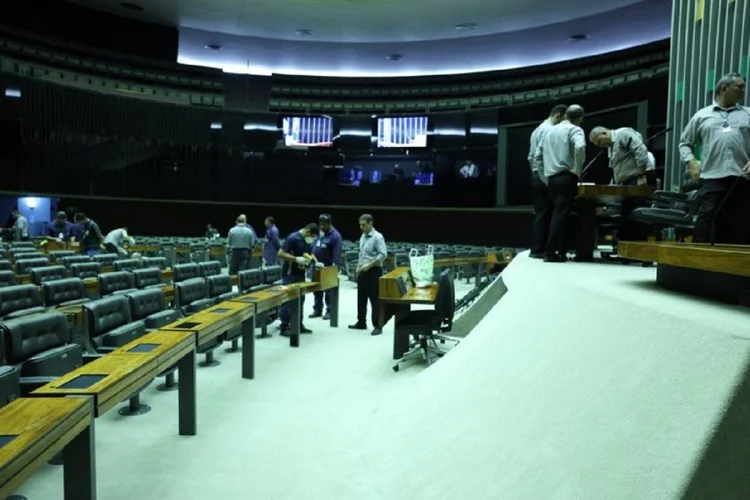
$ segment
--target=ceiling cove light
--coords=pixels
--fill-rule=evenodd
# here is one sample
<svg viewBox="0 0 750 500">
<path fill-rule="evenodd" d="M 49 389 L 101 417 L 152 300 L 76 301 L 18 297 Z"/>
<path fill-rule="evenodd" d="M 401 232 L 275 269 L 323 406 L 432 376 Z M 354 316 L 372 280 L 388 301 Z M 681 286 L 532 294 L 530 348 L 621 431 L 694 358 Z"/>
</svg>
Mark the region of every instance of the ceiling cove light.
<svg viewBox="0 0 750 500">
<path fill-rule="evenodd" d="M 315 33 L 313 30 L 309 29 L 298 29 L 296 30 L 295 31 L 295 36 L 300 37 L 309 37 L 314 35 Z"/>
<path fill-rule="evenodd" d="M 459 23 L 461 24 L 456 24 L 454 28 L 457 31 L 474 31 L 474 30 L 478 29 L 478 25 L 475 23 Z"/>
</svg>

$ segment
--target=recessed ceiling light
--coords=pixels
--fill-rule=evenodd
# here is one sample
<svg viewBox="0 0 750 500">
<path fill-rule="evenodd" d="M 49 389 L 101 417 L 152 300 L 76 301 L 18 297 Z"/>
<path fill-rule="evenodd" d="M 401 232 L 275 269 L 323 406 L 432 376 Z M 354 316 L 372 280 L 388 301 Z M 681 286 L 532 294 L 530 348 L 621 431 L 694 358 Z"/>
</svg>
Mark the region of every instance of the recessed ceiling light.
<svg viewBox="0 0 750 500">
<path fill-rule="evenodd" d="M 222 46 L 218 44 L 207 44 L 203 47 L 207 50 L 218 51 L 222 49 Z"/>
<path fill-rule="evenodd" d="M 572 42 L 580 42 L 588 40 L 589 36 L 585 34 L 574 34 L 569 37 L 569 41 Z"/>
<path fill-rule="evenodd" d="M 456 31 L 472 31 L 478 29 L 478 25 L 475 23 L 462 23 L 455 25 L 455 27 L 454 27 Z"/>
<path fill-rule="evenodd" d="M 121 2 L 120 5 L 123 8 L 133 11 L 140 12 L 144 11 L 144 8 L 141 6 L 133 3 L 127 2 Z"/>
<path fill-rule="evenodd" d="M 298 29 L 296 30 L 295 31 L 295 35 L 299 37 L 307 37 L 312 36 L 314 35 L 314 31 L 310 29 Z"/>
<path fill-rule="evenodd" d="M 399 54 L 390 54 L 386 56 L 386 59 L 390 61 L 399 61 L 403 59 L 403 55 Z"/>
</svg>

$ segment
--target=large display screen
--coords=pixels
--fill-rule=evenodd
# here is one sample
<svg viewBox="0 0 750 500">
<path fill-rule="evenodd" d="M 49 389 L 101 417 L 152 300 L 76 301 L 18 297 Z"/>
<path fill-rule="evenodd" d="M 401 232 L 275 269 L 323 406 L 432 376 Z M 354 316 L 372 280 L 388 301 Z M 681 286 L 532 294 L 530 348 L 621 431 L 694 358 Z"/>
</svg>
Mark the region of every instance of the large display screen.
<svg viewBox="0 0 750 500">
<path fill-rule="evenodd" d="M 333 118 L 324 116 L 298 116 L 294 117 L 284 117 L 282 123 L 284 142 L 285 145 L 291 147 L 297 146 L 302 147 L 331 147 L 333 139 Z"/>
<path fill-rule="evenodd" d="M 377 147 L 384 148 L 407 148 L 411 147 L 418 148 L 427 146 L 428 125 L 428 117 L 424 116 L 416 116 L 414 117 L 387 117 L 378 119 L 377 142 Z"/>
</svg>

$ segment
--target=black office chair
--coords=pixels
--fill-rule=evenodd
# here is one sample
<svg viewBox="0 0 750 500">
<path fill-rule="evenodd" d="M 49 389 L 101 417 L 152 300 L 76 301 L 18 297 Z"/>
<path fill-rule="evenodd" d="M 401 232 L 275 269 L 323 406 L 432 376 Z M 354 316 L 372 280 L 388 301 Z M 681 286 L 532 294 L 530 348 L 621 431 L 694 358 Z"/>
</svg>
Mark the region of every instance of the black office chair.
<svg viewBox="0 0 750 500">
<path fill-rule="evenodd" d="M 0 366 L 0 408 L 20 397 L 20 372 L 16 367 L 10 366 Z"/>
<path fill-rule="evenodd" d="M 433 362 L 433 356 L 442 357 L 446 352 L 438 348 L 437 341 L 443 343 L 448 340 L 458 345 L 459 341 L 453 338 L 448 337 L 443 334 L 452 330 L 453 321 L 455 310 L 455 292 L 453 278 L 450 270 L 445 269 L 440 275 L 434 310 L 421 310 L 411 311 L 408 316 L 396 324 L 395 331 L 395 336 L 408 336 L 410 340 L 410 350 L 399 359 L 393 367 L 393 371 L 399 371 L 400 364 L 413 358 L 420 357 L 429 365 Z"/>
<path fill-rule="evenodd" d="M 662 230 L 669 228 L 675 228 L 677 240 L 683 240 L 693 232 L 698 211 L 699 203 L 697 186 L 690 184 L 683 186 L 681 193 L 665 191 L 654 191 L 652 206 L 639 208 L 633 211 L 630 218 L 634 221 L 652 226 L 657 241 L 662 240 Z"/>
</svg>

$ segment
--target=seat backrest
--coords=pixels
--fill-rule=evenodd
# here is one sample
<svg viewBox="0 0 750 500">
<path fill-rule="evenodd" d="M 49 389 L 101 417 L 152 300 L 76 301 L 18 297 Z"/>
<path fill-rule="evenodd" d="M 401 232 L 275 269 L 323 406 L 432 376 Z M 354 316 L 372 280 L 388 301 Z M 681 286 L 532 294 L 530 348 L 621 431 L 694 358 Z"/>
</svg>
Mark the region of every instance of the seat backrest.
<svg viewBox="0 0 750 500">
<path fill-rule="evenodd" d="M 0 260 L 0 270 L 5 271 L 11 271 L 13 270 L 13 266 L 11 261 L 7 260 Z"/>
<path fill-rule="evenodd" d="M 72 256 L 76 255 L 74 251 L 68 250 L 58 250 L 54 251 L 50 251 L 48 255 L 52 262 L 61 262 L 63 258 Z"/>
<path fill-rule="evenodd" d="M 38 286 L 33 284 L 28 283 L 26 284 L 16 285 L 0 288 L 0 317 L 5 316 L 14 312 L 41 306 L 43 305 L 42 295 Z"/>
<path fill-rule="evenodd" d="M 46 258 L 35 258 L 31 259 L 22 259 L 16 261 L 16 274 L 28 274 L 30 269 L 37 267 L 45 267 L 49 265 L 49 260 Z"/>
<path fill-rule="evenodd" d="M 70 268 L 72 276 L 82 279 L 94 277 L 97 277 L 101 271 L 101 265 L 100 263 L 88 261 L 86 262 L 74 263 L 70 265 Z"/>
<path fill-rule="evenodd" d="M 17 252 L 12 255 L 16 261 L 21 260 L 35 259 L 42 258 L 48 258 L 45 254 L 35 251 L 29 251 L 25 252 Z"/>
<path fill-rule="evenodd" d="M 128 298 L 124 295 L 114 295 L 88 302 L 83 305 L 87 335 L 91 338 L 101 335 L 114 329 L 127 324 L 132 321 L 131 313 Z"/>
<path fill-rule="evenodd" d="M 221 263 L 217 261 L 208 261 L 199 263 L 200 270 L 203 277 L 207 277 L 217 275 L 221 273 Z"/>
<path fill-rule="evenodd" d="M 12 242 L 11 243 L 11 249 L 33 248 L 34 248 L 34 245 L 32 241 L 14 241 Z"/>
<path fill-rule="evenodd" d="M 132 273 L 125 271 L 117 271 L 98 275 L 99 287 L 100 296 L 106 296 L 121 290 L 125 290 L 135 288 L 134 277 Z"/>
<path fill-rule="evenodd" d="M 220 274 L 207 277 L 206 279 L 208 287 L 208 296 L 213 298 L 232 291 L 233 286 L 231 276 L 226 274 Z"/>
<path fill-rule="evenodd" d="M 279 280 L 281 280 L 282 276 L 282 270 L 281 266 L 269 266 L 263 269 L 263 284 L 271 284 Z"/>
<path fill-rule="evenodd" d="M 158 267 L 148 267 L 150 268 L 138 269 L 132 271 L 134 278 L 135 287 L 140 289 L 159 284 L 162 282 L 161 271 Z"/>
<path fill-rule="evenodd" d="M 92 256 L 92 260 L 99 263 L 103 266 L 112 266 L 115 260 L 119 258 L 119 254 L 109 253 L 103 253 L 105 254 L 100 254 Z"/>
<path fill-rule="evenodd" d="M 49 307 L 56 306 L 62 303 L 82 299 L 86 297 L 86 291 L 84 283 L 82 279 L 73 277 L 74 278 L 66 278 L 57 280 L 45 281 L 42 287 L 42 291 L 45 305 Z"/>
<path fill-rule="evenodd" d="M 71 256 L 66 256 L 61 259 L 62 264 L 69 268 L 74 264 L 85 263 L 92 263 L 90 256 L 80 255 L 73 255 Z"/>
<path fill-rule="evenodd" d="M 149 288 L 151 289 L 139 290 L 125 294 L 129 303 L 132 319 L 136 321 L 144 319 L 150 315 L 166 309 L 166 299 L 163 290 L 159 288 Z"/>
<path fill-rule="evenodd" d="M 25 316 L 20 318 L 0 322 L 0 336 L 2 340 L 3 356 L 8 364 L 18 364 L 40 353 L 56 347 L 60 347 L 70 342 L 70 332 L 66 316 L 62 313 L 55 312 Z"/>
<path fill-rule="evenodd" d="M 187 263 L 183 264 L 178 264 L 173 267 L 173 282 L 175 283 L 195 278 L 201 277 L 201 273 L 200 266 L 195 263 Z"/>
<path fill-rule="evenodd" d="M 455 312 L 455 291 L 453 278 L 450 270 L 446 269 L 440 273 L 435 303 L 435 311 L 441 323 L 440 327 L 441 331 L 451 331 Z"/>
<path fill-rule="evenodd" d="M 238 287 L 240 291 L 245 291 L 262 284 L 263 278 L 262 271 L 259 269 L 251 269 L 247 270 L 242 270 L 238 272 Z"/>
<path fill-rule="evenodd" d="M 206 279 L 204 278 L 191 278 L 174 284 L 174 290 L 175 302 L 178 307 L 184 307 L 195 301 L 206 298 L 208 295 Z"/>
<path fill-rule="evenodd" d="M 137 269 L 141 267 L 141 261 L 138 259 L 121 259 L 114 261 L 113 266 L 115 271 L 126 271 L 133 270 Z"/>
<path fill-rule="evenodd" d="M 16 284 L 15 273 L 11 270 L 2 270 L 0 273 L 0 287 L 10 286 Z"/>
<path fill-rule="evenodd" d="M 143 267 L 156 267 L 162 270 L 167 269 L 167 261 L 166 257 L 143 257 Z"/>
<path fill-rule="evenodd" d="M 68 277 L 67 269 L 61 265 L 55 265 L 51 266 L 31 268 L 29 271 L 31 282 L 39 286 L 46 281 L 63 279 Z"/>
</svg>

